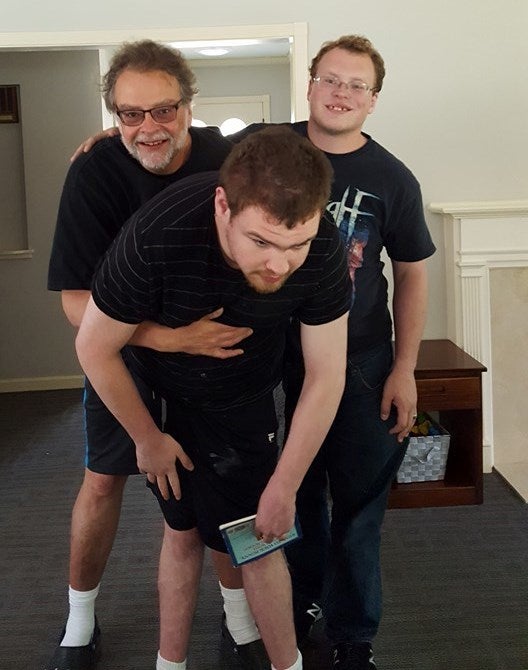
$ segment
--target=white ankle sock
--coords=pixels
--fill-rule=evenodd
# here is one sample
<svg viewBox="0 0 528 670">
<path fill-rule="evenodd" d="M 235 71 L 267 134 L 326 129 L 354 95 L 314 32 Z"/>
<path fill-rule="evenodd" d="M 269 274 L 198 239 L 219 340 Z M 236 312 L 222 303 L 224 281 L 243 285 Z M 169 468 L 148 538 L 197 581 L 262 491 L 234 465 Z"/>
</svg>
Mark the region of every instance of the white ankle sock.
<svg viewBox="0 0 528 670">
<path fill-rule="evenodd" d="M 168 661 L 163 658 L 158 651 L 157 661 L 156 666 L 156 670 L 186 670 L 187 666 L 186 660 L 179 662 L 174 662 Z"/>
<path fill-rule="evenodd" d="M 60 645 L 61 646 L 75 647 L 88 645 L 93 634 L 95 623 L 95 600 L 99 591 L 99 584 L 95 589 L 88 591 L 77 591 L 69 586 L 69 616 L 67 621 L 65 633 Z"/>
<path fill-rule="evenodd" d="M 302 670 L 303 666 L 302 661 L 302 656 L 299 650 L 298 649 L 298 654 L 296 662 L 291 666 L 289 668 L 283 669 L 286 670 Z M 272 670 L 278 670 L 273 665 L 271 666 Z"/>
<path fill-rule="evenodd" d="M 248 603 L 244 589 L 230 589 L 225 587 L 219 582 L 220 588 L 224 603 L 224 611 L 226 615 L 226 621 L 227 627 L 237 645 L 247 644 L 261 638 Z"/>
</svg>

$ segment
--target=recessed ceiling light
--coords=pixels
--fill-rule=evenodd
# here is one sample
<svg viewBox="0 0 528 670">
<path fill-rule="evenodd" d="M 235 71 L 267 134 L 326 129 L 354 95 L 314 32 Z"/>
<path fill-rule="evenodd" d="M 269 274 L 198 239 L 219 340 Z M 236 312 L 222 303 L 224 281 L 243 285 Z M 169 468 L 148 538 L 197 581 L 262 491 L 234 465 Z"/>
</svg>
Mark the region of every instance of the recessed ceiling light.
<svg viewBox="0 0 528 670">
<path fill-rule="evenodd" d="M 216 48 L 211 48 L 199 49 L 198 51 L 201 55 L 208 56 L 221 56 L 226 54 L 229 53 L 229 49 L 220 48 L 218 47 L 214 47 Z"/>
<path fill-rule="evenodd" d="M 186 48 L 188 49 L 193 48 L 198 49 L 202 48 L 219 47 L 246 46 L 256 45 L 261 43 L 261 41 L 256 39 L 232 39 L 230 40 L 202 40 L 174 42 L 170 43 L 172 47 L 181 49 Z"/>
</svg>

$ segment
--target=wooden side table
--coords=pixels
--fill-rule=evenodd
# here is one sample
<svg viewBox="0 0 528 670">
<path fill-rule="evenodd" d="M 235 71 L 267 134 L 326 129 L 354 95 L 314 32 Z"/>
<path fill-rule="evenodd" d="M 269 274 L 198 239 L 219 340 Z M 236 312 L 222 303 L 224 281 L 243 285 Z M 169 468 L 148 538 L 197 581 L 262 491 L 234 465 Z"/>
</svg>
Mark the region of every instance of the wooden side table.
<svg viewBox="0 0 528 670">
<path fill-rule="evenodd" d="M 405 508 L 475 504 L 482 503 L 483 490 L 482 455 L 482 395 L 481 376 L 486 368 L 449 340 L 424 340 L 421 344 L 415 376 L 417 383 L 419 411 L 439 411 L 439 423 L 445 427 L 451 436 L 445 476 L 445 480 L 402 484 L 394 483 L 389 498 L 389 507 Z"/>
</svg>

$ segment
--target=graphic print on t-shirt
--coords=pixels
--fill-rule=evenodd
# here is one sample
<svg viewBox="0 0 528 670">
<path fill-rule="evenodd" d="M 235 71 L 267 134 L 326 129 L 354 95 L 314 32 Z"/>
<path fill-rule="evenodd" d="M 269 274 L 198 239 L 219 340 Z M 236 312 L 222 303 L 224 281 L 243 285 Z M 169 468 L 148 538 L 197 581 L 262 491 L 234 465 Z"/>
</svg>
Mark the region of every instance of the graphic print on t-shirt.
<svg viewBox="0 0 528 670">
<path fill-rule="evenodd" d="M 379 200 L 378 196 L 356 188 L 352 190 L 348 185 L 340 200 L 329 201 L 327 208 L 340 232 L 343 241 L 347 249 L 349 271 L 353 286 L 352 303 L 354 303 L 356 287 L 355 278 L 355 273 L 357 269 L 362 267 L 363 262 L 364 250 L 368 243 L 369 235 L 368 219 L 373 217 L 373 214 L 361 209 L 362 202 L 370 197 Z"/>
</svg>

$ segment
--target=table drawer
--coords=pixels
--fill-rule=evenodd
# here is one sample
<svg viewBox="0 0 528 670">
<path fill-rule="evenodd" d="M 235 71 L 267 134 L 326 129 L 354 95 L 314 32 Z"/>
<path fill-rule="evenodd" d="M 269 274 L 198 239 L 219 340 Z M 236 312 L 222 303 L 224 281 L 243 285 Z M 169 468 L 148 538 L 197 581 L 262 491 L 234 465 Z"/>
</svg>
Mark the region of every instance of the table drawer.
<svg viewBox="0 0 528 670">
<path fill-rule="evenodd" d="M 423 410 L 468 409 L 481 408 L 481 390 L 480 377 L 464 377 L 462 378 L 451 378 L 417 379 L 418 403 L 418 409 Z"/>
</svg>

